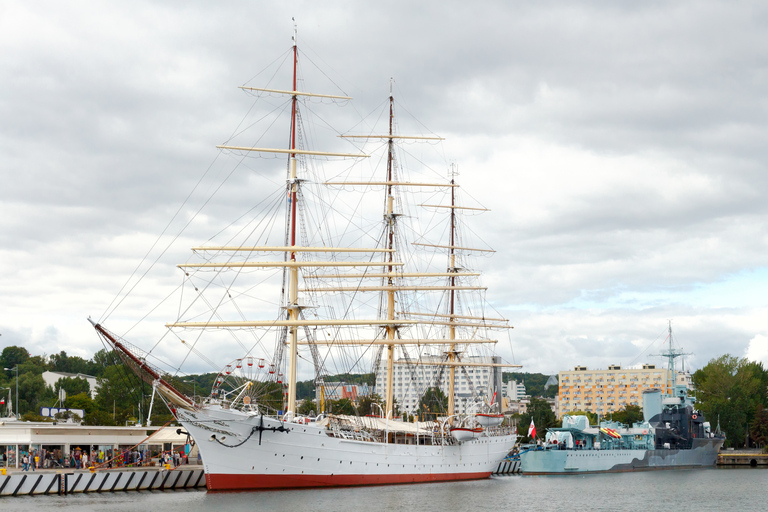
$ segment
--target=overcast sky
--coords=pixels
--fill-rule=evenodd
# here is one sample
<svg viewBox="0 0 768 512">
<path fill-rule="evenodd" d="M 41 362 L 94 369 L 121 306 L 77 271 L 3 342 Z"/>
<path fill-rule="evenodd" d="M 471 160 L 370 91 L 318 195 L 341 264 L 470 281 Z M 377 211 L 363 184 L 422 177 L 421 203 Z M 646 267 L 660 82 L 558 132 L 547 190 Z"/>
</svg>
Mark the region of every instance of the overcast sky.
<svg viewBox="0 0 768 512">
<path fill-rule="evenodd" d="M 761 2 L 459 1 L 410 2 L 24 2 L 0 2 L 0 345 L 25 345 L 34 355 L 61 351 L 90 358 L 102 345 L 85 318 L 100 317 L 217 154 L 215 147 L 231 135 L 247 107 L 237 85 L 263 86 L 269 75 L 254 76 L 288 51 L 296 16 L 301 48 L 341 89 L 355 97 L 353 112 L 368 113 L 382 103 L 392 76 L 407 110 L 430 130 L 446 137 L 445 152 L 460 165 L 462 190 L 493 211 L 473 219 L 475 231 L 498 252 L 483 262 L 491 301 L 516 327 L 498 350 L 530 372 L 554 373 L 581 365 L 657 363 L 669 319 L 692 370 L 725 353 L 768 362 L 768 6 Z M 122 304 L 120 317 L 140 319 L 159 298 L 149 291 Z M 169 282 L 178 278 L 169 265 Z"/>
</svg>

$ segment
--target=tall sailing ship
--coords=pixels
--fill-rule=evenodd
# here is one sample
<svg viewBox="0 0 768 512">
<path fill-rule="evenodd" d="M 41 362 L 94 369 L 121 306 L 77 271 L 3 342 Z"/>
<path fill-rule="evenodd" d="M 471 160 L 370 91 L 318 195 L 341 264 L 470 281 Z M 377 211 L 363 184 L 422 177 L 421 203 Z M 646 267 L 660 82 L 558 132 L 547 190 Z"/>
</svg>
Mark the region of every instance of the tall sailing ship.
<svg viewBox="0 0 768 512">
<path fill-rule="evenodd" d="M 388 129 L 383 133 L 340 136 L 349 145 L 379 145 L 384 155 L 378 177 L 352 178 L 354 164 L 323 178 L 318 168 L 327 161 L 359 162 L 369 156 L 360 152 L 322 152 L 303 147 L 312 134 L 303 124 L 309 114 L 303 102 L 348 102 L 350 97 L 299 91 L 299 55 L 295 34 L 289 55 L 293 68 L 291 89 L 240 87 L 258 98 L 286 97 L 290 121 L 287 149 L 276 149 L 228 143 L 217 147 L 243 162 L 248 155 L 287 156 L 287 178 L 265 214 L 255 216 L 253 222 L 225 230 L 230 239 L 193 248 L 197 260 L 178 265 L 192 294 L 191 304 L 180 307 L 177 320 L 167 324 L 169 339 L 177 339 L 188 355 L 201 355 L 206 345 L 216 350 L 229 339 L 242 347 L 243 355 L 222 366 L 210 394 L 205 399 L 186 395 L 173 383 L 178 377 L 148 361 L 153 357 L 92 320 L 97 332 L 156 393 L 195 440 L 203 460 L 209 491 L 390 484 L 478 479 L 489 477 L 516 442 L 516 433 L 503 419 L 492 389 L 479 390 L 470 407 L 457 410 L 457 371 L 467 376 L 475 369 L 512 367 L 493 354 L 495 343 L 490 334 L 511 328 L 507 320 L 486 311 L 489 307 L 468 258 L 471 253 L 490 249 L 465 247 L 460 238 L 461 213 L 483 210 L 458 204 L 455 177 L 413 181 L 404 179 L 397 149 L 400 143 L 438 144 L 441 137 L 398 134 L 391 86 L 388 104 Z M 359 370 L 367 360 L 373 372 L 383 368 L 380 414 L 344 415 L 327 411 L 321 396 L 313 411 L 300 412 L 296 393 L 300 358 L 314 366 L 314 385 L 320 390 L 333 384 L 326 381 L 331 363 Z M 415 406 L 395 403 L 395 364 L 413 368 L 407 380 L 419 394 L 445 389 L 447 397 L 444 410 L 429 418 L 419 418 Z M 430 228 L 416 228 L 412 208 L 423 208 L 445 219 L 444 240 L 432 240 Z M 280 299 L 271 318 L 252 320 L 247 315 L 262 308 L 245 309 L 243 301 L 267 301 L 271 293 Z M 384 191 L 383 221 L 361 220 L 375 209 L 366 197 Z M 411 206 L 410 190 L 426 191 L 433 200 Z M 422 378 L 424 367 L 432 369 L 429 380 Z M 442 269 L 435 269 L 435 258 L 444 261 Z M 269 245 L 276 232 L 281 243 Z"/>
</svg>

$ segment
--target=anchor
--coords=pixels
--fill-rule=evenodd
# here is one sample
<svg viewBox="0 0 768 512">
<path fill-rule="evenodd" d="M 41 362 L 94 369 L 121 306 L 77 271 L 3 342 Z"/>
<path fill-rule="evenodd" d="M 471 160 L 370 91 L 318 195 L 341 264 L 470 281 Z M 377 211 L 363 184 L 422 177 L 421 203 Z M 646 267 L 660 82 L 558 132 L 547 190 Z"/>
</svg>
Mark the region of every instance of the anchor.
<svg viewBox="0 0 768 512">
<path fill-rule="evenodd" d="M 253 430 L 258 430 L 259 434 L 259 445 L 261 445 L 262 439 L 262 435 L 263 431 L 269 431 L 276 432 L 276 431 L 289 433 L 290 429 L 286 428 L 282 423 L 279 427 L 264 427 L 263 420 L 263 413 L 260 417 L 260 422 L 258 427 L 254 427 Z"/>
</svg>

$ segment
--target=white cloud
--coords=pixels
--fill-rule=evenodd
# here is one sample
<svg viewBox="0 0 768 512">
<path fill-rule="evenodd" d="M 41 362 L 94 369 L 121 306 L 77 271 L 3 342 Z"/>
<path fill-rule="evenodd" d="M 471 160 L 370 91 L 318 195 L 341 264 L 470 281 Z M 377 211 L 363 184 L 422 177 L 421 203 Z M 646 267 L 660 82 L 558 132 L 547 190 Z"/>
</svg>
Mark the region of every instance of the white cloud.
<svg viewBox="0 0 768 512">
<path fill-rule="evenodd" d="M 750 340 L 746 353 L 747 358 L 753 361 L 762 363 L 764 367 L 768 367 L 768 335 L 762 334 L 758 334 Z"/>
<path fill-rule="evenodd" d="M 498 251 L 493 258 L 480 260 L 494 305 L 512 319 L 515 358 L 530 370 L 551 373 L 580 363 L 598 367 L 634 359 L 671 318 L 695 366 L 723 353 L 752 353 L 764 344 L 768 196 L 766 82 L 765 7 L 745 3 L 689 2 L 639 4 L 492 2 L 480 9 L 466 2 L 365 4 L 297 2 L 273 5 L 133 2 L 130 9 L 112 5 L 9 2 L 0 7 L 0 180 L 0 340 L 42 352 L 91 353 L 101 347 L 85 318 L 102 314 L 211 163 L 211 169 L 142 268 L 142 273 L 232 168 L 230 156 L 216 157 L 215 146 L 234 134 L 252 100 L 234 88 L 243 83 L 284 88 L 283 77 L 272 75 L 290 47 L 291 16 L 297 17 L 306 83 L 320 83 L 324 92 L 348 91 L 356 101 L 340 108 L 313 105 L 312 115 L 345 131 L 384 103 L 393 76 L 402 131 L 423 126 L 448 138 L 442 149 L 407 147 L 403 164 L 429 163 L 436 174 L 444 175 L 444 154 L 459 164 L 462 198 L 489 206 L 493 212 L 467 219 L 475 233 Z M 229 199 L 194 220 L 188 233 L 160 260 L 151 277 L 112 319 L 129 328 L 179 283 L 175 264 L 188 258 L 187 250 L 264 198 L 262 191 L 279 181 L 285 163 L 248 160 L 228 181 Z M 150 345 L 163 333 L 136 328 L 132 333 Z M 336 135 L 323 127 L 306 135 L 323 139 Z M 151 318 L 160 326 L 167 320 L 158 313 Z"/>
</svg>

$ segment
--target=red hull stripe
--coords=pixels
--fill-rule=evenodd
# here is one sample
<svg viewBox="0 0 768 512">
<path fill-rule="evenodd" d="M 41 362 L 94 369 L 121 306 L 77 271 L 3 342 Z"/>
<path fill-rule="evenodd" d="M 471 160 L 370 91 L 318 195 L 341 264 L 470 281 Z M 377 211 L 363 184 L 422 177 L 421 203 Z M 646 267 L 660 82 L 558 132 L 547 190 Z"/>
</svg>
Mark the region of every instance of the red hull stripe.
<svg viewBox="0 0 768 512">
<path fill-rule="evenodd" d="M 213 491 L 247 490 L 286 489 L 345 486 L 378 485 L 469 480 L 489 478 L 490 472 L 473 473 L 427 474 L 347 475 L 309 475 L 305 474 L 279 475 L 206 474 L 206 481 L 208 490 Z"/>
</svg>

